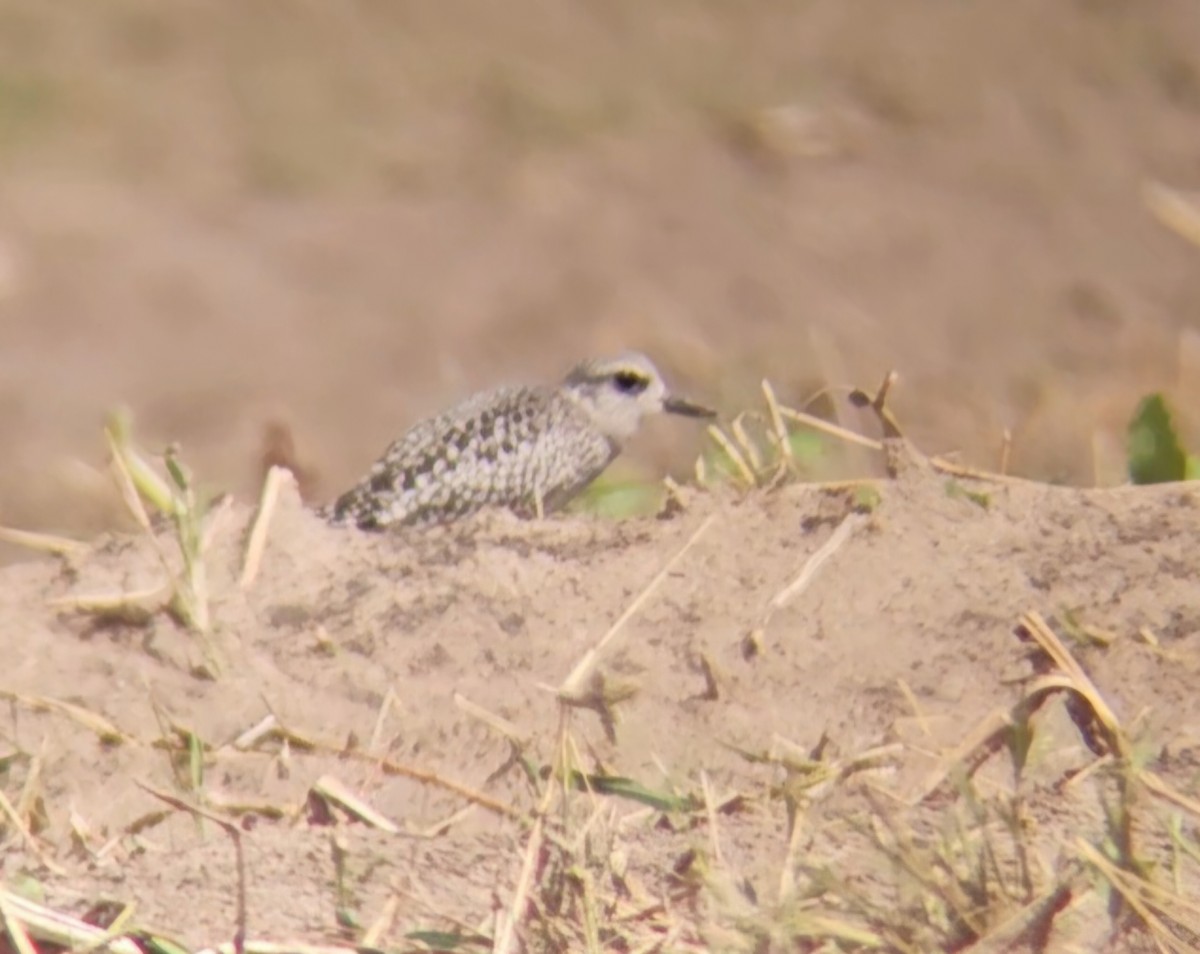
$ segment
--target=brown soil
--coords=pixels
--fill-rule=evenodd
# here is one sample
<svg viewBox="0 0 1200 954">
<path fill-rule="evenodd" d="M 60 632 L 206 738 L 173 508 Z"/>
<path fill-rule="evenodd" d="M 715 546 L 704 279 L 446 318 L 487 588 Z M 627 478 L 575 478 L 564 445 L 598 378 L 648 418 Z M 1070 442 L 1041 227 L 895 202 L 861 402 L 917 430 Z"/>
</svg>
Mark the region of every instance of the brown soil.
<svg viewBox="0 0 1200 954">
<path fill-rule="evenodd" d="M 236 585 L 243 533 L 268 441 L 294 440 L 310 501 L 347 486 L 406 424 L 479 386 L 557 375 L 581 354 L 645 348 L 683 390 L 737 412 L 769 377 L 784 403 L 799 406 L 820 386 L 871 385 L 898 368 L 894 407 L 919 445 L 989 467 L 1010 428 L 1015 473 L 1086 485 L 1119 482 L 1122 428 L 1143 393 L 1168 390 L 1195 434 L 1200 284 L 1197 251 L 1147 214 L 1142 189 L 1152 180 L 1194 190 L 1200 182 L 1200 7 L 1191 0 L 933 5 L 910 0 L 864 9 L 840 0 L 736 8 L 694 0 L 681 3 L 381 5 L 31 4 L 0 0 L 0 500 L 0 524 L 88 536 L 121 520 L 98 438 L 105 411 L 129 404 L 144 444 L 178 441 L 198 476 L 238 497 L 210 558 L 220 679 L 198 679 L 199 643 L 166 617 L 102 625 L 49 603 L 73 595 L 137 590 L 159 580 L 155 554 L 142 537 L 109 536 L 78 561 L 14 563 L 0 574 L 0 690 L 14 695 L 0 740 L 0 791 L 16 802 L 36 769 L 46 811 L 38 839 L 55 872 L 0 819 L 5 883 L 36 876 L 54 906 L 80 912 L 101 896 L 137 903 L 136 919 L 201 944 L 229 939 L 235 910 L 232 848 L 217 828 L 170 811 L 137 783 L 179 793 L 189 773 L 168 719 L 210 745 L 200 798 L 255 806 L 246 846 L 253 936 L 315 939 L 335 934 L 331 831 L 344 838 L 353 904 L 366 924 L 398 896 L 397 933 L 460 918 L 475 926 L 511 900 L 540 790 L 511 763 L 511 741 L 455 703 L 456 694 L 515 725 L 537 765 L 550 764 L 560 724 L 553 688 L 702 525 L 707 527 L 600 659 L 610 681 L 637 686 L 610 738 L 593 712 L 576 712 L 570 727 L 585 767 L 674 793 L 745 796 L 717 825 L 721 876 L 753 887 L 766 918 L 785 870 L 828 864 L 885 906 L 898 895 L 860 830 L 870 785 L 912 796 L 944 755 L 1027 686 L 1030 650 L 1013 635 L 1020 613 L 1040 610 L 1066 638 L 1162 779 L 1196 798 L 1200 618 L 1193 608 L 1200 498 L 1190 488 L 1064 490 L 1027 482 L 980 485 L 977 500 L 925 471 L 885 487 L 882 502 L 747 652 L 747 634 L 852 508 L 847 494 L 797 486 L 736 499 L 703 493 L 674 520 L 485 519 L 456 530 L 380 537 L 330 530 L 292 499 L 275 519 L 262 577 L 246 591 Z M 1102 842 L 1107 775 L 1066 781 L 1096 759 L 1056 699 L 1022 793 L 1047 871 L 1075 841 Z M 886 768 L 827 790 L 789 857 L 780 769 L 737 753 L 814 747 L 826 733 L 833 758 L 899 742 Z M 711 825 L 666 827 L 625 799 L 602 798 L 606 819 L 646 897 L 679 896 L 685 852 L 713 853 Z M 402 829 L 391 835 L 341 819 L 335 830 L 301 809 L 320 776 L 335 776 Z M 685 470 L 700 444 L 697 430 L 656 423 L 623 462 L 645 474 Z M 1100 949 L 1111 923 L 1098 892 L 1085 892 L 1060 915 L 1050 949 Z M 738 905 L 714 891 L 672 913 L 716 947 L 735 945 Z M 228 747 L 268 713 L 328 750 Z M 129 739 L 109 746 L 67 713 L 38 711 L 34 696 L 72 702 L 111 720 Z M 381 756 L 481 792 L 518 815 L 495 814 L 437 783 L 384 773 Z M 1166 865 L 1165 825 L 1146 825 L 1138 850 Z M 984 768 L 990 794 L 1012 789 L 998 756 Z M 945 801 L 915 808 L 911 824 L 934 828 Z"/>
<path fill-rule="evenodd" d="M 6 570 L 0 613 L 0 657 L 9 660 L 6 681 L 25 696 L 11 708 L 7 743 L 39 757 L 46 826 L 38 838 L 62 871 L 50 874 L 11 836 L 4 874 L 37 873 L 53 903 L 74 911 L 101 897 L 137 901 L 137 918 L 199 945 L 231 937 L 236 894 L 232 848 L 222 834 L 181 814 L 141 821 L 166 807 L 138 785 L 176 792 L 189 776 L 181 741 L 162 748 L 176 725 L 210 745 L 202 789 L 185 797 L 256 808 L 258 820 L 246 836 L 250 930 L 255 937 L 317 939 L 335 934 L 331 830 L 303 811 L 308 792 L 321 776 L 331 774 L 400 827 L 396 835 L 341 821 L 354 907 L 365 925 L 399 891 L 397 931 L 442 927 L 447 915 L 476 926 L 512 894 L 527 834 L 520 820 L 538 796 L 515 763 L 507 737 L 455 704 L 460 696 L 514 725 L 537 763 L 552 759 L 558 722 L 552 691 L 669 560 L 699 534 L 602 655 L 598 664 L 611 685 L 633 685 L 610 739 L 595 713 L 577 713 L 571 734 L 588 769 L 631 778 L 657 791 L 699 794 L 703 774 L 720 800 L 740 793 L 745 806 L 718 827 L 724 864 L 768 900 L 786 862 L 785 805 L 771 794 L 781 771 L 738 754 L 768 751 L 782 739 L 807 752 L 825 735 L 838 758 L 900 741 L 882 776 L 837 787 L 816 803 L 803 858 L 869 884 L 879 864 L 844 828 L 868 786 L 910 799 L 933 768 L 993 712 L 1011 707 L 1034 673 L 1014 630 L 1021 613 L 1038 609 L 1068 633 L 1086 626 L 1115 638 L 1107 647 L 1075 650 L 1119 717 L 1151 749 L 1151 768 L 1183 792 L 1193 785 L 1200 745 L 1200 708 L 1193 689 L 1200 664 L 1200 619 L 1190 607 L 1200 495 L 1186 488 L 1081 492 L 1022 483 L 980 487 L 987 500 L 949 492 L 944 478 L 918 471 L 888 487 L 873 514 L 848 516 L 856 529 L 802 592 L 771 616 L 750 653 L 746 643 L 769 605 L 853 510 L 848 494 L 795 486 L 738 500 L 702 497 L 675 519 L 610 523 L 576 516 L 529 525 L 501 515 L 451 530 L 383 537 L 328 528 L 292 498 L 275 518 L 260 578 L 245 591 L 237 586 L 245 512 L 237 510 L 217 539 L 209 562 L 218 622 L 213 650 L 225 663 L 216 682 L 190 674 L 203 658 L 200 645 L 161 614 L 140 628 L 47 609 L 48 599 L 153 587 L 160 572 L 148 542 L 114 537 L 69 568 L 33 563 Z M 1059 706 L 1039 723 L 1039 751 L 1022 788 L 1039 850 L 1105 836 L 1104 785 L 1094 779 L 1063 788 L 1070 774 L 1095 760 Z M 664 829 L 636 804 L 612 797 L 631 878 L 657 892 L 702 833 Z M 316 754 L 270 741 L 239 753 L 229 743 L 272 712 L 288 730 L 330 747 Z M 112 746 L 63 713 L 33 711 L 37 695 L 71 702 L 103 716 L 131 738 Z M 521 813 L 497 815 L 438 785 L 383 773 L 383 758 L 462 784 Z M 1098 944 L 1106 923 L 1098 894 L 1090 896 L 1056 930 Z M 89 855 L 71 844 L 72 813 L 89 833 Z M 1166 843 L 1148 829 L 1139 851 L 1165 858 Z M 14 799 L 25 775 L 18 768 L 9 777 Z"/>
</svg>

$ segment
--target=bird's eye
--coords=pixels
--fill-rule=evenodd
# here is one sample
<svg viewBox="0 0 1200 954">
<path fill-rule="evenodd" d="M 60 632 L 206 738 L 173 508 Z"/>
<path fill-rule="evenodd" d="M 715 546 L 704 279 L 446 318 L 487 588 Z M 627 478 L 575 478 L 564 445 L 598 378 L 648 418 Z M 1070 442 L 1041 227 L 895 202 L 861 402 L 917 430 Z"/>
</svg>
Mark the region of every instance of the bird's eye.
<svg viewBox="0 0 1200 954">
<path fill-rule="evenodd" d="M 649 386 L 649 379 L 635 372 L 629 371 L 621 371 L 614 374 L 613 379 L 616 388 L 623 393 L 634 395 L 639 394 Z"/>
</svg>

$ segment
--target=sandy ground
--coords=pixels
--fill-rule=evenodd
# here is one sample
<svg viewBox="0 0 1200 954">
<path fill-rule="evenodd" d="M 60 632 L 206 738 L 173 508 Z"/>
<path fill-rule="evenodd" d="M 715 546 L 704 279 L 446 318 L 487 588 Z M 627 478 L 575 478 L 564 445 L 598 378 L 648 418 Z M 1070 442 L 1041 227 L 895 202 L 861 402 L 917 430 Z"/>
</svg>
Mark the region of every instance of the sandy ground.
<svg viewBox="0 0 1200 954">
<path fill-rule="evenodd" d="M 524 851 L 527 818 L 545 783 L 527 778 L 513 758 L 513 738 L 535 766 L 553 760 L 559 723 L 553 690 L 669 563 L 670 567 L 596 661 L 608 690 L 627 689 L 610 736 L 595 711 L 576 710 L 570 733 L 582 770 L 632 779 L 654 792 L 739 803 L 711 832 L 719 841 L 721 876 L 751 887 L 766 918 L 783 870 L 810 892 L 821 865 L 889 899 L 887 868 L 853 828 L 870 790 L 912 802 L 941 764 L 997 711 L 1008 711 L 1036 677 L 1028 647 L 1013 635 L 1022 613 L 1038 610 L 1057 627 L 1160 778 L 1193 794 L 1200 743 L 1200 629 L 1191 603 L 1200 499 L 1192 488 L 1080 491 L 1021 483 L 978 486 L 986 498 L 964 497 L 943 477 L 919 468 L 886 486 L 872 512 L 856 512 L 852 494 L 794 486 L 748 497 L 702 496 L 674 518 L 616 523 L 574 516 L 529 525 L 499 514 L 455 529 L 382 537 L 326 527 L 292 496 L 276 515 L 259 579 L 238 588 L 246 512 L 232 511 L 209 556 L 221 677 L 199 678 L 203 647 L 162 614 L 137 627 L 46 607 L 67 596 L 151 589 L 162 573 L 147 540 L 113 537 L 67 567 L 32 563 L 6 570 L 0 616 L 7 684 L 21 688 L 4 727 L 5 744 L 36 759 L 43 810 L 37 839 L 54 872 L 12 839 L 2 867 L 10 880 L 36 873 L 52 903 L 77 911 L 102 898 L 137 900 L 137 920 L 198 944 L 230 939 L 236 898 L 232 846 L 219 829 L 167 811 L 145 785 L 245 817 L 251 936 L 311 940 L 336 937 L 332 830 L 340 835 L 351 907 L 366 926 L 395 894 L 395 934 L 459 923 L 485 928 L 494 905 L 510 901 Z M 1097 759 L 1058 701 L 1038 714 L 1036 752 L 1018 786 L 1036 857 L 1038 891 L 1052 883 L 1077 838 L 1102 845 L 1111 779 L 1103 770 L 1070 782 Z M 596 796 L 626 858 L 626 877 L 651 899 L 669 895 L 673 868 L 688 851 L 709 845 L 699 815 L 686 825 L 623 798 Z M 798 854 L 789 856 L 783 771 L 767 752 L 809 753 L 824 736 L 827 761 L 893 746 L 873 769 L 815 797 Z M 323 776 L 332 776 L 397 826 L 391 834 L 339 816 L 334 830 L 305 801 Z M 1083 892 L 1056 925 L 1050 950 L 1097 949 L 1107 933 L 1100 895 Z M 1171 807 L 1147 794 L 1137 850 L 1145 858 L 1166 859 L 1170 839 L 1151 822 Z M 111 722 L 123 741 L 107 744 L 63 711 L 37 711 L 38 696 L 72 703 Z M 771 604 L 841 526 L 848 535 L 803 590 L 771 613 Z M 980 798 L 998 804 L 1016 785 L 1003 753 L 980 775 Z M 270 714 L 315 751 L 267 736 L 240 750 L 231 743 Z M 698 913 L 681 904 L 676 916 L 700 937 L 720 927 L 722 908 L 710 898 Z M 385 763 L 431 774 L 484 796 L 485 806 L 433 782 L 388 774 Z M 912 813 L 935 826 L 955 796 L 943 793 Z M 15 800 L 34 763 L 18 757 L 6 775 Z M 203 780 L 188 768 L 188 732 L 205 745 Z M 1184 867 L 1184 893 L 1200 888 L 1196 867 Z M 593 811 L 590 797 L 576 793 L 575 809 Z"/>
<path fill-rule="evenodd" d="M 1041 672 L 1014 632 L 1023 613 L 1039 611 L 1069 645 L 1136 744 L 1137 764 L 1194 800 L 1200 756 L 1195 548 L 1200 500 L 1189 487 L 1095 488 L 1120 482 L 1122 429 L 1145 392 L 1169 391 L 1195 444 L 1200 318 L 1198 251 L 1147 214 L 1143 189 L 1154 181 L 1193 191 L 1200 182 L 1200 7 L 1190 0 L 872 6 L 825 0 L 733 10 L 706 2 L 433 6 L 0 2 L 0 524 L 89 537 L 127 523 L 105 470 L 101 425 L 110 408 L 129 406 L 144 446 L 175 442 L 202 483 L 235 494 L 209 557 L 219 678 L 201 676 L 202 644 L 166 616 L 101 624 L 54 601 L 156 586 L 162 571 L 144 536 L 103 535 L 85 556 L 50 563 L 6 547 L 0 577 L 0 790 L 36 828 L 32 843 L 0 819 L 2 877 L 78 914 L 102 898 L 137 903 L 135 920 L 203 945 L 233 936 L 236 892 L 232 845 L 218 827 L 171 810 L 146 784 L 243 822 L 253 937 L 336 939 L 339 903 L 366 925 L 395 914 L 380 944 L 403 948 L 403 932 L 464 924 L 490 932 L 517 890 L 534 810 L 564 736 L 554 690 L 672 558 L 678 558 L 597 661 L 611 694 L 634 689 L 608 730 L 594 710 L 574 710 L 566 733 L 579 769 L 694 801 L 665 815 L 628 798 L 575 792 L 555 802 L 542 860 L 570 856 L 617 911 L 655 910 L 626 924 L 629 938 L 732 950 L 798 949 L 795 910 L 846 913 L 822 870 L 911 925 L 922 897 L 875 848 L 863 819 L 895 816 L 929 846 L 971 801 L 952 785 L 925 789 L 980 726 L 1015 704 Z M 1010 429 L 1012 473 L 1079 486 L 956 483 L 916 466 L 859 515 L 853 493 L 789 485 L 767 494 L 701 493 L 671 519 L 516 521 L 500 515 L 428 534 L 369 536 L 329 529 L 289 496 L 274 519 L 261 578 L 245 589 L 236 580 L 268 433 L 289 435 L 309 504 L 347 487 L 405 425 L 480 386 L 556 377 L 583 354 L 644 348 L 679 388 L 732 414 L 756 402 L 763 377 L 794 407 L 828 386 L 838 397 L 813 408 L 870 431 L 839 395 L 900 371 L 892 405 L 919 447 L 991 468 Z M 1018 802 L 1033 899 L 1111 834 L 1114 776 L 1056 695 L 1038 715 L 1035 753 L 1016 782 L 1002 750 L 975 777 L 988 831 Z M 1143 790 L 1138 800 L 1136 851 L 1162 880 L 1196 897 L 1197 871 L 1170 839 L 1173 812 L 1194 845 L 1196 816 Z M 1074 886 L 1041 950 L 1149 949 L 1144 935 L 1116 933 L 1100 892 Z M 687 474 L 701 431 L 657 421 L 621 461 L 627 472 Z M 822 743 L 827 764 L 884 747 L 878 765 L 805 797 L 796 827 L 796 760 Z M 309 792 L 324 776 L 338 780 L 396 826 L 391 833 L 321 811 Z M 769 607 L 841 525 L 851 532 L 805 589 L 772 614 Z M 103 715 L 120 733 L 108 742 L 49 699 Z M 831 454 L 822 478 L 879 469 L 877 461 Z M 241 748 L 232 742 L 272 712 L 284 729 Z M 540 894 L 535 909 L 578 923 L 564 900 Z M 948 937 L 930 927 L 909 949 L 943 949 Z"/>
</svg>

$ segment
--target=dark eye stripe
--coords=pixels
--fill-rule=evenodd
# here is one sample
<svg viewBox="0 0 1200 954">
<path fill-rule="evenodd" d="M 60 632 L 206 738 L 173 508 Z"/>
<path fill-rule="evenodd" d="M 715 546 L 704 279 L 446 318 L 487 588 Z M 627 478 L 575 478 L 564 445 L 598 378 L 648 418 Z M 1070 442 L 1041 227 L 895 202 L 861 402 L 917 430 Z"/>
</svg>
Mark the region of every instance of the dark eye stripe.
<svg viewBox="0 0 1200 954">
<path fill-rule="evenodd" d="M 639 394 L 646 390 L 649 384 L 649 379 L 632 371 L 620 371 L 613 374 L 613 381 L 619 391 L 630 394 Z"/>
</svg>

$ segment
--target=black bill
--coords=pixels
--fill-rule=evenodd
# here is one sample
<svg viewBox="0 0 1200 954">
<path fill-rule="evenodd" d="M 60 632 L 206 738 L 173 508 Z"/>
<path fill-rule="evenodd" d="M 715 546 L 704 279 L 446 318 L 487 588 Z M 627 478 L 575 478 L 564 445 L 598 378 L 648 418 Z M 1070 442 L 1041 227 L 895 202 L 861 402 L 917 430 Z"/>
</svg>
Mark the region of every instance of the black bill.
<svg viewBox="0 0 1200 954">
<path fill-rule="evenodd" d="M 667 397 L 663 403 L 663 410 L 668 413 L 697 418 L 705 418 L 709 419 L 717 417 L 717 412 L 706 407 L 675 397 Z"/>
</svg>

